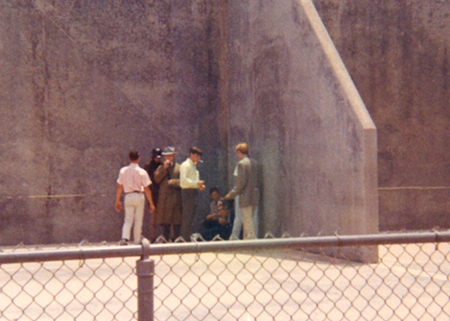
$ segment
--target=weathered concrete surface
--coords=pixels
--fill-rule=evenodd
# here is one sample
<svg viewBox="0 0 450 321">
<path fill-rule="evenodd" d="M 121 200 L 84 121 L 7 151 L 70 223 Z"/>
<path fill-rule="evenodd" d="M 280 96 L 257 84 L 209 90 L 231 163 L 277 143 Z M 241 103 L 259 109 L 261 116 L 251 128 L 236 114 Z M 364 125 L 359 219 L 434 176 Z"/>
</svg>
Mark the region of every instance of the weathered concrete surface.
<svg viewBox="0 0 450 321">
<path fill-rule="evenodd" d="M 150 1 L 84 1 L 16 0 L 0 3 L 1 123 L 0 218 L 0 244 L 75 242 L 87 237 L 90 241 L 118 240 L 123 217 L 115 213 L 113 206 L 116 179 L 119 168 L 127 163 L 126 154 L 131 147 L 141 150 L 145 159 L 153 146 L 175 145 L 182 152 L 179 161 L 184 159 L 188 147 L 195 144 L 206 151 L 201 172 L 209 187 L 216 185 L 225 188 L 236 163 L 233 148 L 240 141 L 249 141 L 253 156 L 263 163 L 265 188 L 262 208 L 261 231 L 278 234 L 287 231 L 293 234 L 330 234 L 339 229 L 341 234 L 372 233 L 377 231 L 376 130 L 310 0 L 212 2 L 204 0 Z M 199 204 L 207 205 L 205 192 Z"/>
<path fill-rule="evenodd" d="M 209 1 L 77 1 L 15 0 L 0 2 L 0 114 L 1 156 L 0 183 L 0 244 L 75 242 L 87 237 L 90 241 L 119 240 L 122 215 L 116 214 L 113 207 L 115 182 L 119 168 L 127 163 L 126 157 L 130 147 L 139 149 L 147 161 L 151 149 L 155 146 L 175 145 L 180 151 L 179 160 L 183 161 L 190 145 L 196 145 L 205 150 L 205 162 L 201 170 L 202 175 L 211 186 L 221 183 L 215 174 L 220 153 L 218 148 L 217 101 L 218 68 L 213 57 L 216 35 L 214 7 Z"/>
<path fill-rule="evenodd" d="M 277 233 L 287 231 L 293 235 L 308 234 L 331 234 L 340 229 L 340 234 L 373 233 L 378 231 L 377 187 L 376 170 L 376 129 L 315 10 L 311 1 L 250 1 L 229 2 L 227 20 L 230 123 L 229 138 L 231 155 L 236 142 L 246 141 L 251 145 L 251 155 L 262 162 L 264 175 L 263 218 L 262 230 Z"/>
<path fill-rule="evenodd" d="M 442 228 L 450 228 L 450 145 L 450 65 L 450 1 L 411 0 L 407 1 L 329 0 L 313 0 L 316 6 L 378 129 L 378 141 L 380 230 L 432 228 L 438 226 Z"/>
</svg>

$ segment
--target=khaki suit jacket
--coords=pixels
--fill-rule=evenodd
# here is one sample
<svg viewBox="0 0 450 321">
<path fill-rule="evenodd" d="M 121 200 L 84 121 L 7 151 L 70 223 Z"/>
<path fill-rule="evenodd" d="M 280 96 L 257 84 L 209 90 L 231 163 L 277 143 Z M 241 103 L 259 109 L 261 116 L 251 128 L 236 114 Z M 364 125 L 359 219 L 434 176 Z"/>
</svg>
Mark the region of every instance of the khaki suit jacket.
<svg viewBox="0 0 450 321">
<path fill-rule="evenodd" d="M 172 166 L 170 166 L 165 170 L 163 164 L 158 167 L 154 174 L 155 180 L 160 185 L 159 192 L 159 197 L 158 204 L 156 208 L 156 217 L 155 224 L 170 224 L 181 225 L 182 221 L 182 206 L 181 199 L 180 176 L 180 165 L 176 163 Z"/>
</svg>

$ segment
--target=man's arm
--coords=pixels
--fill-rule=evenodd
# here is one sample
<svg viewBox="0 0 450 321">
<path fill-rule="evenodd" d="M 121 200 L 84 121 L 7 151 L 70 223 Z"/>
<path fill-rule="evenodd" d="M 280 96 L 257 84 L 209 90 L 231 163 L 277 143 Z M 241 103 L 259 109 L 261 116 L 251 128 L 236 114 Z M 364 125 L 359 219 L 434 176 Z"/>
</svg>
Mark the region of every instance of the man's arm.
<svg viewBox="0 0 450 321">
<path fill-rule="evenodd" d="M 120 198 L 122 193 L 123 187 L 123 185 L 117 184 L 116 195 L 115 208 L 117 212 L 120 212 L 122 207 L 120 202 Z"/>
<path fill-rule="evenodd" d="M 150 214 L 153 214 L 155 210 L 155 208 L 152 197 L 151 192 L 149 188 L 149 186 L 145 186 L 144 189 L 145 194 L 149 203 L 149 210 Z"/>
<path fill-rule="evenodd" d="M 168 184 L 173 187 L 178 188 L 178 189 L 181 188 L 180 183 L 180 165 L 176 164 L 174 166 L 173 174 L 172 176 L 174 177 L 169 180 L 168 179 Z"/>
<path fill-rule="evenodd" d="M 154 182 L 158 184 L 162 182 L 163 178 L 167 175 L 167 171 L 164 167 L 163 165 L 159 165 L 157 169 L 156 170 L 153 175 L 154 177 Z"/>
<path fill-rule="evenodd" d="M 221 210 L 219 213 L 219 223 L 222 225 L 226 225 L 228 222 L 229 211 L 227 210 Z"/>
<path fill-rule="evenodd" d="M 241 193 L 247 183 L 248 177 L 248 176 L 245 169 L 245 165 L 241 162 L 239 162 L 238 165 L 238 175 L 237 184 L 225 197 L 226 200 L 232 199 L 234 198 Z"/>
<path fill-rule="evenodd" d="M 211 213 L 206 216 L 206 220 L 211 220 L 215 219 L 213 220 L 220 218 L 220 215 L 215 213 Z"/>
</svg>

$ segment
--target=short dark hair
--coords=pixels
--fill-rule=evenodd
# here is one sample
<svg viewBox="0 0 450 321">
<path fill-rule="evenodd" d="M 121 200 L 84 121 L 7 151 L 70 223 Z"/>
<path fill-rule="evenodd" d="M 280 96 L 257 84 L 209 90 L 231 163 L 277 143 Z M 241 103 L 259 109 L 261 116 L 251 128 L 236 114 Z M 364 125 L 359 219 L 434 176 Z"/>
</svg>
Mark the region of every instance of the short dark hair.
<svg viewBox="0 0 450 321">
<path fill-rule="evenodd" d="M 214 192 L 215 192 L 219 193 L 219 189 L 216 187 L 211 187 L 209 191 L 210 195 Z"/>
<path fill-rule="evenodd" d="M 190 154 L 197 154 L 201 156 L 202 155 L 202 151 L 199 148 L 195 147 L 191 147 L 189 151 Z"/>
<path fill-rule="evenodd" d="M 140 155 L 138 151 L 136 150 L 131 150 L 129 153 L 129 158 L 131 161 L 135 161 L 139 159 Z"/>
</svg>

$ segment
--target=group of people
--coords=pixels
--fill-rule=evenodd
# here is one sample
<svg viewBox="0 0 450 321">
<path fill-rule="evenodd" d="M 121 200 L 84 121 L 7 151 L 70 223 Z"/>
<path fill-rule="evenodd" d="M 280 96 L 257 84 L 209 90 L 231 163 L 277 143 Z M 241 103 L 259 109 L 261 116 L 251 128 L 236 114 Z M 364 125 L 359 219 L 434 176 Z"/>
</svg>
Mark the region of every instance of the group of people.
<svg viewBox="0 0 450 321">
<path fill-rule="evenodd" d="M 123 192 L 125 213 L 120 244 L 125 245 L 131 241 L 131 230 L 133 230 L 133 243 L 139 243 L 141 238 L 145 204 L 146 197 L 149 204 L 149 209 L 153 222 L 159 229 L 158 234 L 162 235 L 167 241 L 174 240 L 181 236 L 188 242 L 193 231 L 193 225 L 197 208 L 199 191 L 205 190 L 205 181 L 201 180 L 196 165 L 201 161 L 202 151 L 196 147 L 189 148 L 189 156 L 181 165 L 176 162 L 176 152 L 174 147 L 170 146 L 163 149 L 153 148 L 150 162 L 143 168 L 139 167 L 140 157 L 139 152 L 135 150 L 129 152 L 129 165 L 120 169 L 117 184 L 115 208 L 118 213 L 122 210 L 121 198 Z M 222 238 L 228 238 L 232 226 L 233 232 L 238 238 L 240 229 L 239 222 L 242 221 L 243 233 L 243 238 L 256 238 L 256 232 L 254 218 L 260 195 L 260 171 L 258 162 L 249 157 L 249 149 L 247 143 L 240 143 L 235 148 L 239 161 L 235 171 L 235 184 L 233 188 L 225 197 L 221 198 L 218 189 L 214 187 L 209 190 L 212 200 L 210 211 L 205 217 L 203 224 L 205 238 L 210 239 L 218 235 Z M 229 204 L 233 198 L 237 204 L 234 223 L 230 221 L 231 206 Z"/>
</svg>

